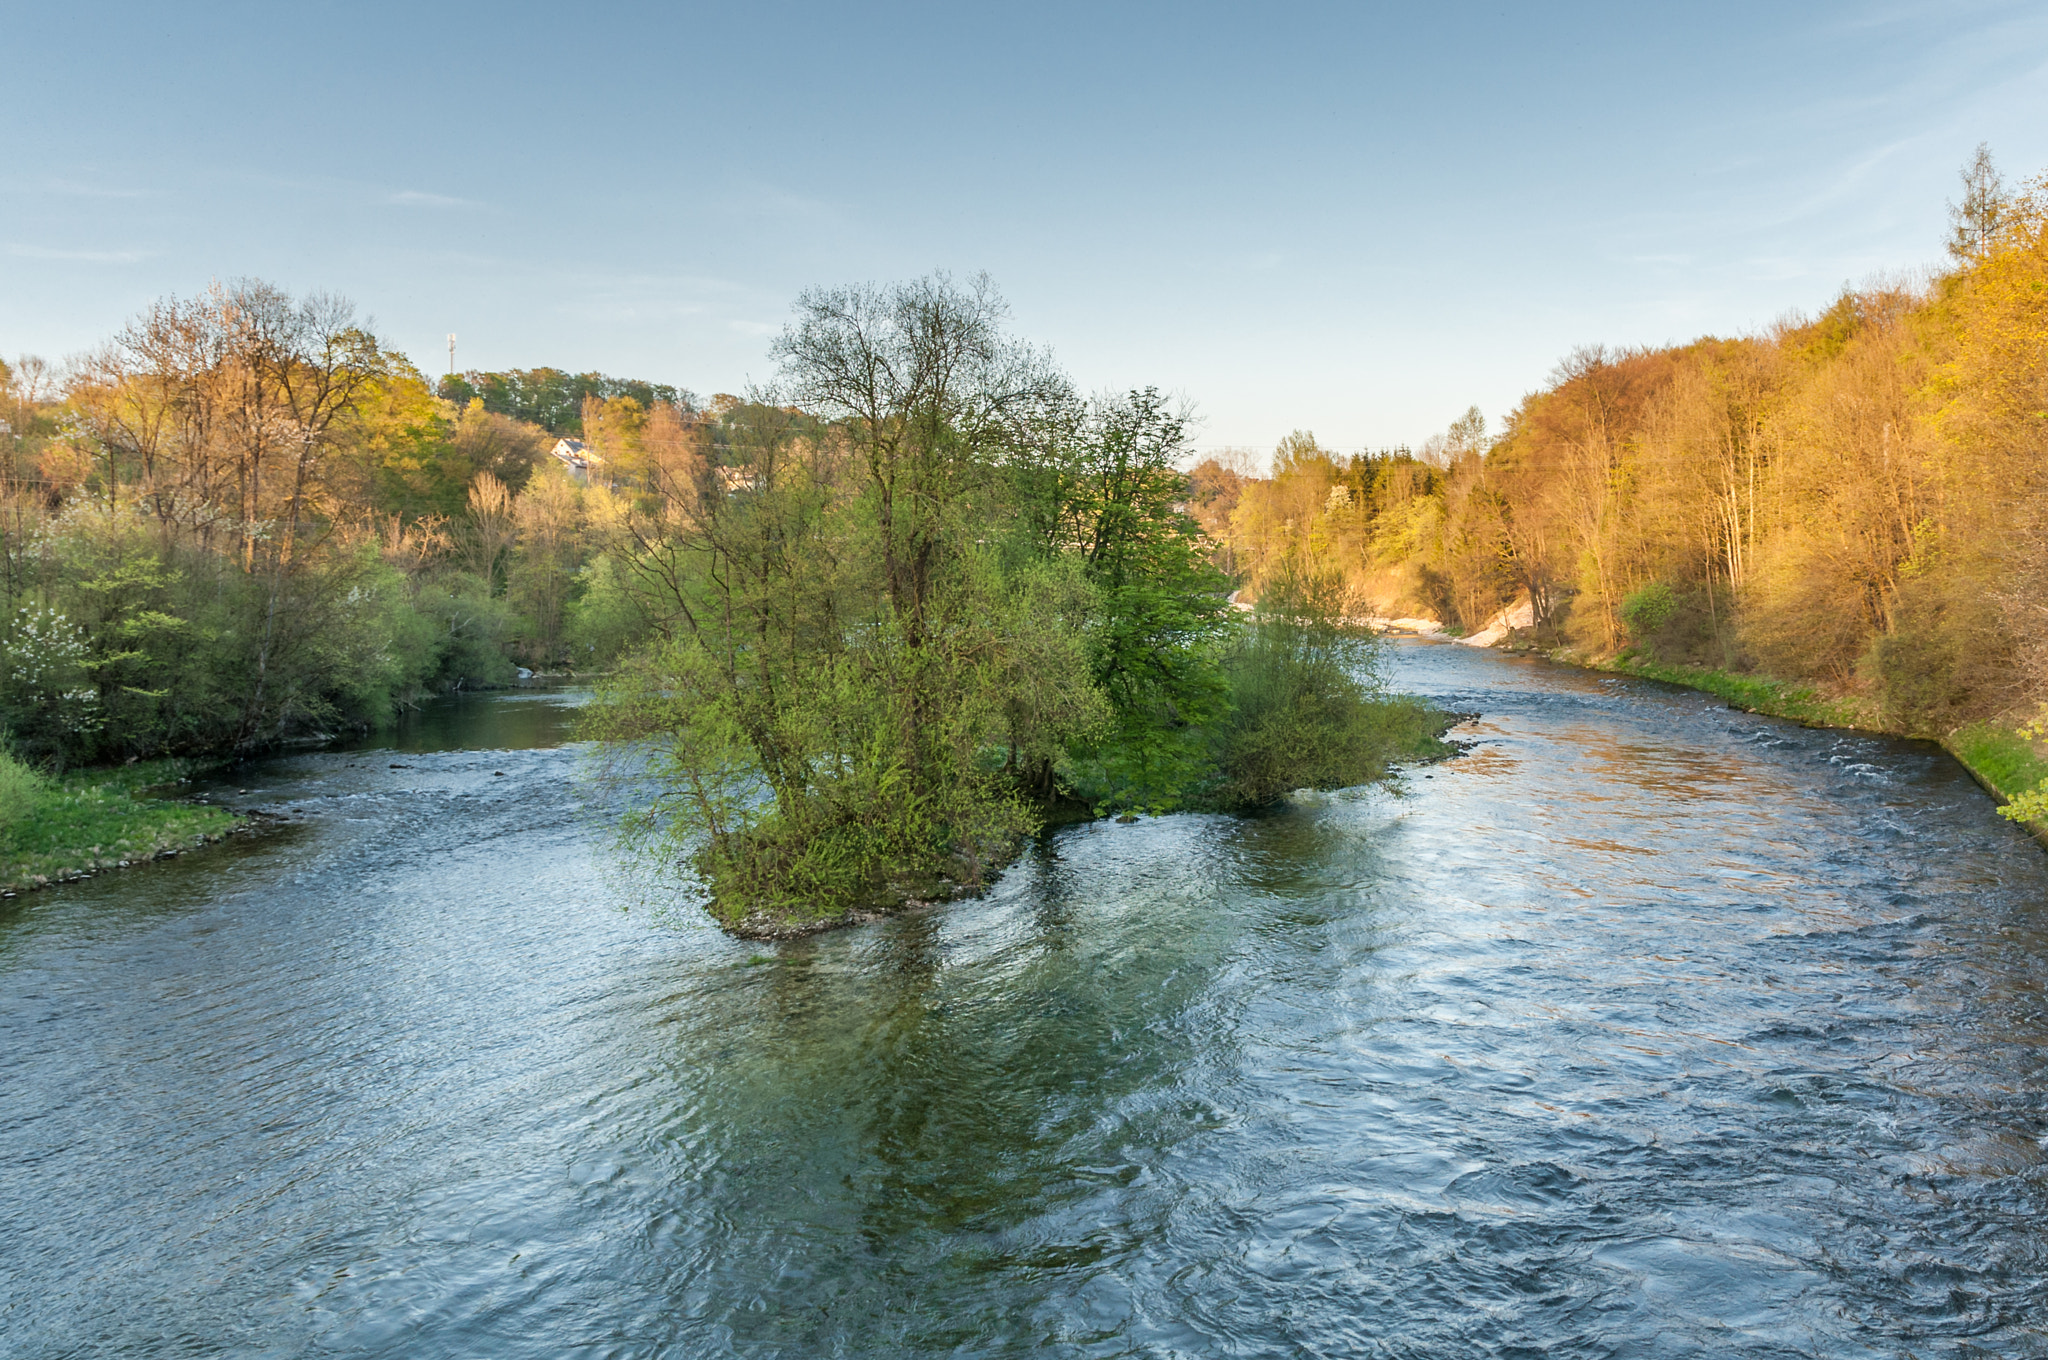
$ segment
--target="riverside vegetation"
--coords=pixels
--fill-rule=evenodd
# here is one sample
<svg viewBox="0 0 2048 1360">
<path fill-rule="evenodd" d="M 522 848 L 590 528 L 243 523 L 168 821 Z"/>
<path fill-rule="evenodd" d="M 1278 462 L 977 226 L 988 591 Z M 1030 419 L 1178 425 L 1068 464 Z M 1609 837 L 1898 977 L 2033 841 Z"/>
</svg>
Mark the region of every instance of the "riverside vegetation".
<svg viewBox="0 0 2048 1360">
<path fill-rule="evenodd" d="M 249 281 L 155 304 L 107 345 L 58 371 L 34 357 L 0 368 L 0 714 L 9 753 L 9 810 L 0 876 L 14 888 L 136 859 L 224 829 L 227 813 L 138 796 L 166 776 L 157 760 L 231 758 L 378 722 L 435 691 L 509 681 L 518 665 L 606 664 L 632 627 L 597 558 L 593 529 L 618 500 L 605 488 L 580 489 L 545 464 L 551 433 L 490 406 L 568 391 L 573 410 L 547 409 L 572 434 L 588 419 L 659 439 L 676 427 L 677 394 L 651 385 L 543 370 L 507 376 L 461 406 L 447 400 L 334 298 L 297 298 Z"/>
<path fill-rule="evenodd" d="M 629 827 L 668 856 L 688 853 L 720 918 L 742 933 L 779 934 L 978 884 L 1045 817 L 1132 809 L 1257 808 L 1299 787 L 1338 788 L 1380 778 L 1397 759 L 1440 753 L 1449 716 L 1380 690 L 1367 640 L 1340 629 L 1332 581 L 1308 571 L 1271 582 L 1267 610 L 1248 627 L 1225 604 L 1229 585 L 1184 509 L 1185 420 L 1154 390 L 1084 400 L 1042 354 L 1002 333 L 1003 306 L 983 279 L 963 289 L 940 277 L 899 286 L 806 294 L 779 343 L 782 403 L 756 402 L 743 421 L 744 477 L 723 475 L 697 443 L 649 465 L 648 492 L 621 521 L 630 545 L 616 559 L 659 634 L 602 689 L 590 723 L 657 792 Z"/>
<path fill-rule="evenodd" d="M 977 883 L 1047 817 L 1267 805 L 1295 788 L 1352 786 L 1383 776 L 1397 760 L 1440 754 L 1448 716 L 1383 691 L 1369 640 L 1339 626 L 1336 579 L 1314 570 L 1265 578 L 1266 612 L 1248 624 L 1225 604 L 1231 586 L 1186 510 L 1185 419 L 1153 390 L 1087 400 L 1040 353 L 1002 333 L 1002 304 L 985 282 L 928 281 L 806 295 L 779 347 L 781 387 L 748 400 L 548 368 L 428 381 L 340 302 L 243 282 L 160 303 L 61 378 L 31 359 L 7 372 L 1 525 L 6 615 L 0 714 L 34 799 L 114 797 L 70 772 L 170 757 L 236 756 L 371 725 L 439 690 L 506 683 L 517 668 L 609 673 L 588 718 L 642 798 L 628 836 L 693 870 L 724 925 L 760 933 L 800 930 Z M 94 864 L 223 814 L 165 803 L 160 827 L 116 836 L 76 825 L 71 858 Z M 582 441 L 577 465 L 548 456 L 558 435 Z M 41 811 L 14 824 L 57 835 L 63 820 Z"/>
<path fill-rule="evenodd" d="M 1521 599 L 1533 618 L 1521 641 L 1568 659 L 1705 688 L 1747 708 L 1940 738 L 2038 827 L 2048 802 L 2048 181 L 2008 191 L 1983 152 L 1968 170 L 1945 271 L 1848 290 L 1818 318 L 1792 317 L 1757 335 L 1658 348 L 1578 350 L 1491 435 L 1476 409 L 1422 447 L 1340 458 L 1298 432 L 1262 476 L 1243 458 L 1212 458 L 1187 473 L 1185 418 L 1152 390 L 1085 399 L 1043 354 L 1007 336 L 993 290 L 941 280 L 807 294 L 778 346 L 779 384 L 745 398 L 547 368 L 426 378 L 339 301 L 243 282 L 160 303 L 61 375 L 33 358 L 0 370 L 1 722 L 40 799 L 86 770 L 159 759 L 234 756 L 374 724 L 438 691 L 506 683 L 518 668 L 607 675 L 589 722 L 639 796 L 628 837 L 692 868 L 727 927 L 775 933 L 977 883 L 1045 819 L 1146 810 L 1259 807 L 1295 788 L 1357 785 L 1441 746 L 1445 716 L 1386 692 L 1348 616 L 1430 614 L 1469 632 Z M 118 861 L 150 835 L 127 822 L 122 835 L 81 828 L 66 865 Z M 178 805 L 130 799 L 176 835 Z M 578 466 L 548 456 L 559 437 L 582 441 Z M 1258 606 L 1249 622 L 1224 605 L 1233 585 Z"/>
<path fill-rule="evenodd" d="M 1868 727 L 1941 740 L 2008 802 L 2006 815 L 2048 826 L 2048 178 L 2009 192 L 1982 149 L 1966 171 L 1944 271 L 1847 290 L 1818 318 L 1790 317 L 1760 334 L 1656 348 L 1578 350 L 1490 436 L 1476 409 L 1421 449 L 1338 458 L 1301 433 L 1281 443 L 1268 476 L 1247 476 L 1246 459 L 1214 458 L 1195 470 L 1194 510 L 1248 590 L 1310 572 L 1339 581 L 1349 612 L 1430 615 L 1471 633 L 1512 602 L 1527 601 L 1534 621 L 1520 641 L 1577 662 L 1707 689 L 1740 706 L 1816 723 Z"/>
<path fill-rule="evenodd" d="M 0 751 L 0 892 L 9 893 L 178 853 L 221 838 L 235 828 L 237 819 L 221 808 L 137 796 L 152 786 L 174 782 L 185 770 L 182 762 L 160 762 L 48 777 Z"/>
</svg>

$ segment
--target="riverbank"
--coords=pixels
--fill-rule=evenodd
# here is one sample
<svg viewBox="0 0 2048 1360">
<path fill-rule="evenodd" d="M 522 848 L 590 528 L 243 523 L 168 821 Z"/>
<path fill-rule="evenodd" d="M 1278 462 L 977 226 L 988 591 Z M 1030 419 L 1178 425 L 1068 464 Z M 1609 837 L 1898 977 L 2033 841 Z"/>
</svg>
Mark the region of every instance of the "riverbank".
<svg viewBox="0 0 2048 1360">
<path fill-rule="evenodd" d="M 1941 743 L 1987 791 L 2005 806 L 2024 801 L 2025 809 L 2009 808 L 2006 815 L 2022 824 L 2048 848 L 2048 815 L 2014 816 L 2015 811 L 2038 812 L 2048 788 L 2048 760 L 2025 732 L 1987 724 L 1972 724 L 1944 737 Z"/>
<path fill-rule="evenodd" d="M 147 796 L 145 790 L 171 784 L 190 773 L 190 762 L 161 760 L 110 769 L 84 770 L 58 777 L 44 776 L 6 755 L 0 755 L 0 894 L 8 895 L 176 854 L 218 840 L 246 824 L 244 819 L 218 807 Z"/>
<path fill-rule="evenodd" d="M 1946 734 L 1907 732 L 1885 722 L 1872 704 L 1855 696 L 1829 696 L 1811 684 L 1704 667 L 1670 665 L 1631 656 L 1593 657 L 1565 648 L 1547 650 L 1526 646 L 1556 661 L 1584 669 L 1656 680 L 1713 694 L 1741 711 L 1789 719 L 1813 727 L 1864 731 L 1933 740 L 1952 756 L 2002 807 L 2041 789 L 2048 778 L 2048 760 L 2023 731 L 1990 723 L 1969 724 Z M 2016 819 L 2048 849 L 2048 819 Z"/>
</svg>

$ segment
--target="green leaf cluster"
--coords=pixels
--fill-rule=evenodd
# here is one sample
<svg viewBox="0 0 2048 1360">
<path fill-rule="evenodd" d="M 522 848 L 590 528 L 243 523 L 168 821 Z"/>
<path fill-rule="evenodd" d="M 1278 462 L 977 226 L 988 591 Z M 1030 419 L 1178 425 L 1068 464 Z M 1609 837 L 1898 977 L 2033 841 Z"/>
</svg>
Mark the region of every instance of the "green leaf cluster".
<svg viewBox="0 0 2048 1360">
<path fill-rule="evenodd" d="M 1255 626 L 1241 623 L 1188 504 L 1186 417 L 1155 389 L 1085 400 L 1039 354 L 1001 334 L 1002 304 L 981 279 L 964 288 L 944 279 L 807 294 L 780 345 L 786 389 L 751 406 L 741 475 L 706 458 L 638 507 L 620 569 L 661 636 L 605 687 L 588 720 L 616 777 L 634 791 L 626 838 L 696 872 L 718 920 L 745 933 L 774 935 L 976 886 L 1048 817 L 1135 808 L 1256 807 L 1301 787 L 1341 787 L 1381 776 L 1395 757 L 1432 750 L 1444 723 L 1380 693 L 1368 639 L 1344 633 L 1328 589 L 1277 590 Z"/>
</svg>

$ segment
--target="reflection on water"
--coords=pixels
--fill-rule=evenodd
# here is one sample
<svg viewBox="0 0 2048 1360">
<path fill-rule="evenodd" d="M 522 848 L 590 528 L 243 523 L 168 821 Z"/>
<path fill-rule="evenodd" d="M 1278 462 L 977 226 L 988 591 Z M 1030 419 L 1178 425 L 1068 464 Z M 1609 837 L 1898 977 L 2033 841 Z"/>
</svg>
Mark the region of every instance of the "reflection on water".
<svg viewBox="0 0 2048 1360">
<path fill-rule="evenodd" d="M 769 949 L 626 914 L 575 794 L 569 694 L 475 695 L 426 713 L 396 741 L 248 766 L 222 797 L 295 814 L 285 832 L 16 900 L 0 918 L 0 1332 L 7 1354 L 706 1355 L 2048 1355 L 2047 1096 L 2048 861 L 1930 747 L 1776 724 L 1689 694 L 1433 644 L 1400 649 L 1396 679 L 1482 713 L 1468 757 L 1408 777 L 1406 791 L 1332 797 L 1259 818 L 1181 817 L 1067 828 L 1036 848 L 983 900 Z"/>
<path fill-rule="evenodd" d="M 572 739 L 577 708 L 589 697 L 588 690 L 534 684 L 506 691 L 460 692 L 435 700 L 423 708 L 403 710 L 391 728 L 360 740 L 335 744 L 330 750 L 391 750 L 400 753 L 431 753 L 468 750 L 558 748 Z"/>
</svg>

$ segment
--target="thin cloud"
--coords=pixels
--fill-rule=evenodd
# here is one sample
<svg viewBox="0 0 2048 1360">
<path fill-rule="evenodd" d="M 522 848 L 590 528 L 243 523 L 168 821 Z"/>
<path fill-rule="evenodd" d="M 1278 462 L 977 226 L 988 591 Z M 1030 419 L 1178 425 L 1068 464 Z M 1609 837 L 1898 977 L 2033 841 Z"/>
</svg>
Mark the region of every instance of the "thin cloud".
<svg viewBox="0 0 2048 1360">
<path fill-rule="evenodd" d="M 1790 281 L 1807 277 L 1814 272 L 1809 263 L 1795 258 L 1780 256 L 1759 256 L 1741 260 L 1734 266 L 1737 277 L 1760 282 Z"/>
<path fill-rule="evenodd" d="M 475 208 L 483 205 L 473 200 L 413 190 L 407 190 L 390 194 L 385 201 L 393 205 L 441 208 Z"/>
<path fill-rule="evenodd" d="M 159 253 L 154 251 L 128 250 L 106 251 L 75 250 L 26 245 L 9 244 L 4 249 L 8 255 L 19 258 L 57 261 L 114 264 L 136 264 Z"/>
<path fill-rule="evenodd" d="M 705 314 L 706 308 L 700 305 L 681 302 L 591 299 L 567 305 L 557 309 L 561 314 L 589 321 L 627 323 L 674 320 Z"/>
<path fill-rule="evenodd" d="M 728 216 L 747 218 L 763 218 L 784 222 L 839 224 L 847 218 L 846 210 L 836 202 L 791 191 L 775 185 L 756 182 L 736 186 L 713 199 L 715 208 Z"/>
<path fill-rule="evenodd" d="M 55 180 L 31 187 L 25 187 L 17 191 L 55 197 L 126 200 L 137 199 L 151 196 L 150 191 L 89 184 L 68 180 Z"/>
</svg>

